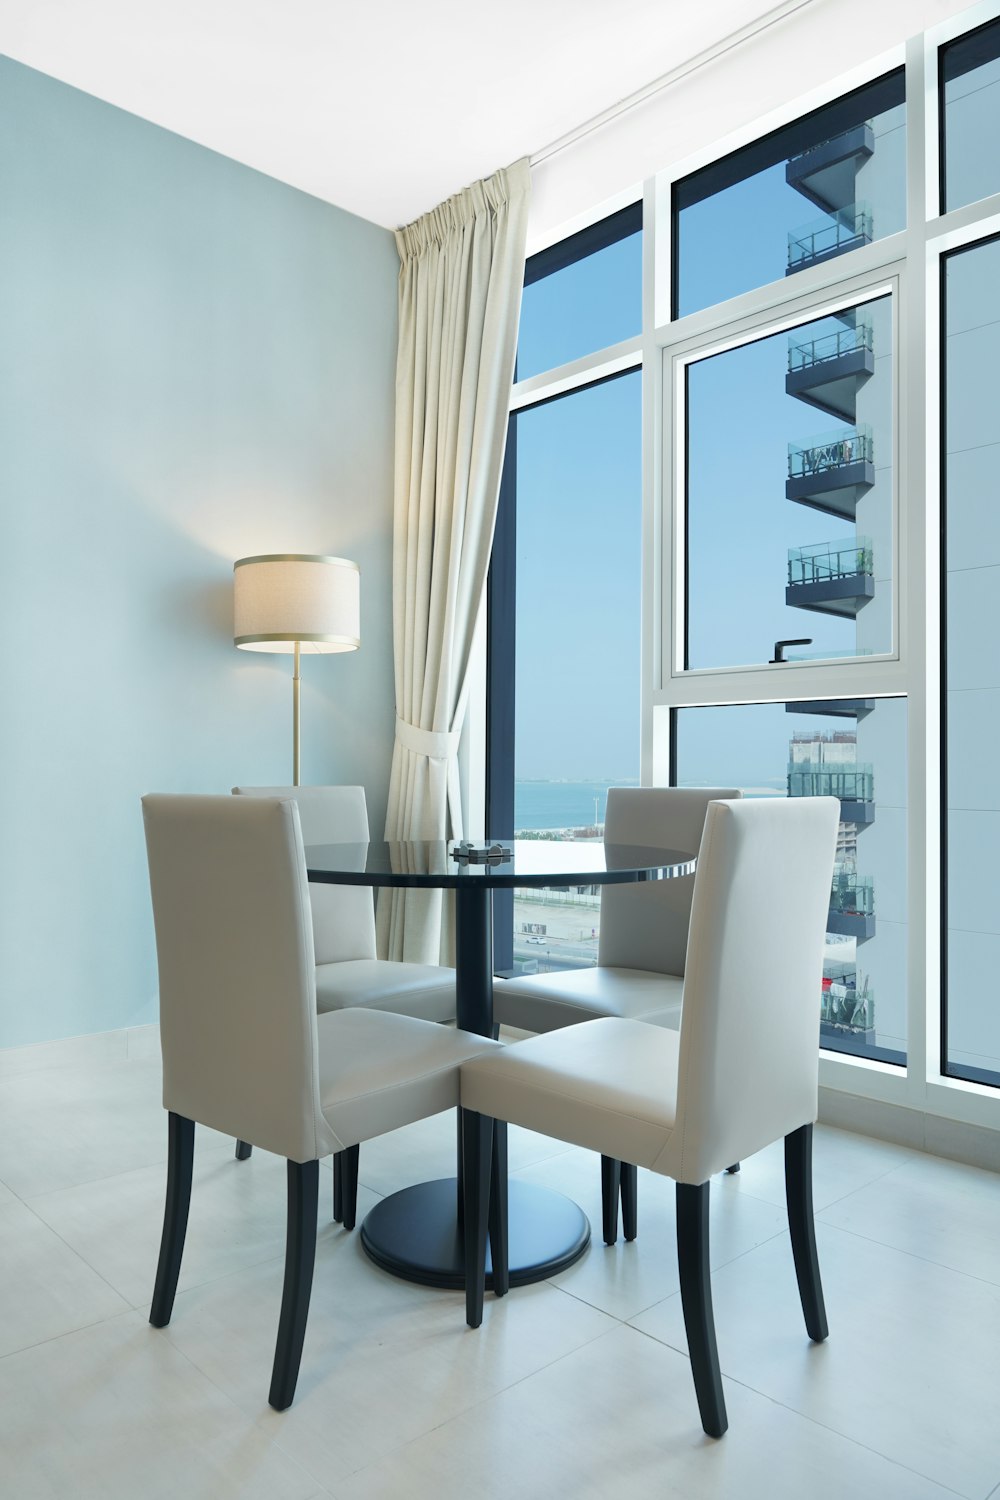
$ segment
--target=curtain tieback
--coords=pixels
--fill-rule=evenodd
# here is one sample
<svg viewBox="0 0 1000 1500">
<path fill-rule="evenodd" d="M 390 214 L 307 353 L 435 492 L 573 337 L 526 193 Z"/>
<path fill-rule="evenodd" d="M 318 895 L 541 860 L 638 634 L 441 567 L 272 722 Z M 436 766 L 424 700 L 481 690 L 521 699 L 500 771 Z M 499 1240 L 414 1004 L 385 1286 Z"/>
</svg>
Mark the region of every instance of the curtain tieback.
<svg viewBox="0 0 1000 1500">
<path fill-rule="evenodd" d="M 436 732 L 422 729 L 396 716 L 395 724 L 395 735 L 398 742 L 413 753 L 435 760 L 450 761 L 457 753 L 461 732 Z"/>
</svg>

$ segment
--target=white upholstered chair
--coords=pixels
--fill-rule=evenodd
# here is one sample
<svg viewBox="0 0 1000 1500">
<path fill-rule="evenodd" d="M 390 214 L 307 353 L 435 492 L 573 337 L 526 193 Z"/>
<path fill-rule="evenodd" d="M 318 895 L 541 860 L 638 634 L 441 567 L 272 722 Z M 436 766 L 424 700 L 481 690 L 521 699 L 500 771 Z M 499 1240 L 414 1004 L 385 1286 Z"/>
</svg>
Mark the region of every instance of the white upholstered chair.
<svg viewBox="0 0 1000 1500">
<path fill-rule="evenodd" d="M 467 1206 L 475 1207 L 475 1224 L 466 1221 L 468 1322 L 477 1327 L 482 1317 L 489 1141 L 493 1119 L 509 1121 L 674 1178 L 676 1186 L 678 1250 L 682 1306 L 704 1431 L 720 1437 L 727 1425 L 711 1303 L 708 1224 L 710 1177 L 727 1165 L 784 1137 L 789 1228 L 808 1335 L 819 1342 L 828 1334 L 815 1244 L 811 1180 L 812 1126 L 817 1114 L 818 1020 L 824 941 L 840 808 L 833 797 L 714 802 L 708 810 L 695 876 L 680 1031 L 629 1019 L 603 1018 L 527 1040 L 462 1066 Z"/>
<path fill-rule="evenodd" d="M 287 1157 L 288 1213 L 284 1287 L 269 1400 L 274 1408 L 284 1410 L 293 1398 L 304 1339 L 315 1253 L 319 1158 L 458 1104 L 460 1063 L 498 1044 L 419 1019 L 359 1007 L 317 1013 L 313 934 L 298 808 L 293 800 L 200 796 L 146 796 L 143 806 L 159 970 L 164 1107 L 168 1112 L 169 1159 L 165 1216 L 150 1322 L 160 1328 L 170 1321 L 184 1244 L 191 1188 L 195 1122 Z"/>
<path fill-rule="evenodd" d="M 540 1034 L 602 1016 L 641 1019 L 676 1029 L 680 1020 L 694 877 L 602 887 L 598 963 L 594 968 L 524 976 L 497 982 L 494 992 L 494 1020 L 499 1024 Z M 667 848 L 693 852 L 699 849 L 708 805 L 712 800 L 740 798 L 736 788 L 613 788 L 608 791 L 604 843 Z M 617 1238 L 619 1194 L 625 1240 L 633 1240 L 637 1232 L 637 1174 L 634 1164 L 602 1157 L 603 1238 L 610 1246 Z"/>
<path fill-rule="evenodd" d="M 309 883 L 315 949 L 317 1005 L 321 1013 L 357 1006 L 444 1023 L 455 1019 L 455 972 L 452 968 L 385 960 L 377 958 L 373 893 L 366 887 Z M 234 787 L 235 795 L 292 798 L 298 805 L 304 844 L 367 843 L 370 837 L 364 788 L 360 786 Z M 355 1226 L 359 1154 L 356 1146 L 334 1160 L 334 1218 L 348 1229 Z M 236 1155 L 243 1160 L 249 1155 L 248 1143 L 238 1142 Z"/>
</svg>

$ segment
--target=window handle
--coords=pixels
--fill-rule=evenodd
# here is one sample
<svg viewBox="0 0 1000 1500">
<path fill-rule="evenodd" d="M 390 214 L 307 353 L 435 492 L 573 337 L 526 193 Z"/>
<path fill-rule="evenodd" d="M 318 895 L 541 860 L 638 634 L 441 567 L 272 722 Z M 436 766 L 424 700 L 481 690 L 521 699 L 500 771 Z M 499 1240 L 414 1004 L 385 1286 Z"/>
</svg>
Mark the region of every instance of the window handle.
<svg viewBox="0 0 1000 1500">
<path fill-rule="evenodd" d="M 784 654 L 785 647 L 813 644 L 813 638 L 798 638 L 794 639 L 785 639 L 777 640 L 774 644 L 774 655 L 770 660 L 769 664 L 787 664 Z"/>
</svg>

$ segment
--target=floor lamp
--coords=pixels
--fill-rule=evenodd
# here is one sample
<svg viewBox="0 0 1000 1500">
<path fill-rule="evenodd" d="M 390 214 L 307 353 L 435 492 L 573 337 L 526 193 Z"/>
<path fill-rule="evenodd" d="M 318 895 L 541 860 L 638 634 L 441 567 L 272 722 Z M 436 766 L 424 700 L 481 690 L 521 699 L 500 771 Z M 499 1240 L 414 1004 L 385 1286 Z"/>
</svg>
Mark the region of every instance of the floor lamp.
<svg viewBox="0 0 1000 1500">
<path fill-rule="evenodd" d="M 360 578 L 358 564 L 340 557 L 294 554 L 276 554 L 242 558 L 234 564 L 235 645 L 241 649 L 293 655 L 293 785 L 300 785 L 300 657 L 302 652 L 320 654 L 356 650 L 360 644 Z"/>
</svg>

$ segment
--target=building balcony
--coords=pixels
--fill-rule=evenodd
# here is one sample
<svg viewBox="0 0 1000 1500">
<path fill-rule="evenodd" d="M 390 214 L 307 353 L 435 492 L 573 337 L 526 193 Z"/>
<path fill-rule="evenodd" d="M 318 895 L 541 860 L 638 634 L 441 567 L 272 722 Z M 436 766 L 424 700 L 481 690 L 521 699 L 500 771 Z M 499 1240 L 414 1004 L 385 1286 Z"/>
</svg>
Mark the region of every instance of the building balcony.
<svg viewBox="0 0 1000 1500">
<path fill-rule="evenodd" d="M 811 439 L 807 445 L 788 444 L 788 476 L 786 480 L 786 499 L 829 514 L 853 519 L 858 501 L 875 482 L 873 439 L 870 426 L 860 425 L 849 430 Z"/>
<path fill-rule="evenodd" d="M 827 716 L 860 720 L 875 708 L 875 700 L 849 699 L 834 699 L 832 700 L 806 700 L 786 703 L 785 708 L 787 714 L 799 713 L 811 715 Z"/>
<path fill-rule="evenodd" d="M 836 870 L 831 893 L 831 902 L 827 920 L 827 931 L 832 934 L 851 937 L 864 942 L 874 936 L 876 928 L 875 923 L 873 881 L 871 877 L 859 877 L 851 869 Z"/>
<path fill-rule="evenodd" d="M 847 976 L 831 977 L 824 966 L 821 1006 L 821 1045 L 825 1042 L 838 1047 L 845 1041 L 864 1041 L 868 1046 L 875 1043 L 875 996 L 866 979 L 862 988 L 858 990 L 854 970 Z"/>
<path fill-rule="evenodd" d="M 873 767 L 869 764 L 828 762 L 820 760 L 790 760 L 788 766 L 787 787 L 789 796 L 833 796 L 840 800 L 841 822 L 869 826 L 875 819 Z"/>
<path fill-rule="evenodd" d="M 871 123 L 866 121 L 855 125 L 795 156 L 786 163 L 786 182 L 824 211 L 837 211 L 853 204 L 857 194 L 857 172 L 874 154 L 875 142 Z"/>
<path fill-rule="evenodd" d="M 852 204 L 788 233 L 786 275 L 791 275 L 851 251 L 871 242 L 873 237 L 873 221 L 870 207 L 862 204 Z"/>
<path fill-rule="evenodd" d="M 788 367 L 785 379 L 786 394 L 809 404 L 837 419 L 855 423 L 858 389 L 874 372 L 873 330 L 870 322 L 862 321 L 805 343 L 788 341 Z"/>
<path fill-rule="evenodd" d="M 786 604 L 816 612 L 843 617 L 856 617 L 860 609 L 874 596 L 873 551 L 870 539 L 858 537 L 841 542 L 823 543 L 804 548 L 790 549 L 788 555 L 788 582 L 786 588 Z"/>
</svg>

